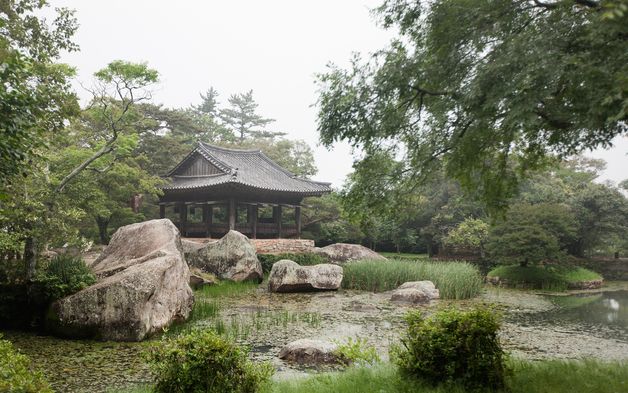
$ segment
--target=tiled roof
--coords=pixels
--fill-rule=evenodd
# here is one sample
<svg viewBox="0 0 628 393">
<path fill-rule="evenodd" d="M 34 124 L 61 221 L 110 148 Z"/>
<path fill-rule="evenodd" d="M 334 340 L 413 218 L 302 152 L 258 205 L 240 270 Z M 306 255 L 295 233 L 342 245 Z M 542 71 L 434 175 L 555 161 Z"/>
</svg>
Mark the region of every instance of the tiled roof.
<svg viewBox="0 0 628 393">
<path fill-rule="evenodd" d="M 182 190 L 202 188 L 208 188 L 229 183 L 247 186 L 255 189 L 312 195 L 319 195 L 331 192 L 330 183 L 318 182 L 297 177 L 277 164 L 259 150 L 240 150 L 223 148 L 199 142 L 196 148 L 178 165 L 168 174 L 172 179 L 171 183 L 163 187 L 164 190 Z M 198 153 L 223 172 L 218 174 L 202 176 L 177 176 L 177 170 L 189 159 L 194 155 Z"/>
</svg>

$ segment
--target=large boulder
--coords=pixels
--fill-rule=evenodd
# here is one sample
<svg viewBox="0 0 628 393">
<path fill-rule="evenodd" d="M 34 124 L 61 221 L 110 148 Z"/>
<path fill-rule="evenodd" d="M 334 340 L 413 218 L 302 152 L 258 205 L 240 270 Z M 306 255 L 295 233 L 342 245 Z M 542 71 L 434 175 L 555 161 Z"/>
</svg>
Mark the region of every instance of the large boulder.
<svg viewBox="0 0 628 393">
<path fill-rule="evenodd" d="M 51 331 L 60 335 L 72 337 L 91 337 L 105 340 L 128 341 L 138 341 L 169 326 L 173 321 L 186 319 L 193 305 L 193 294 L 188 282 L 190 274 L 182 253 L 179 232 L 169 219 L 160 219 L 120 227 L 113 236 L 109 245 L 91 266 L 98 279 L 97 283 L 72 295 L 56 301 L 51 307 L 47 320 L 47 326 Z"/>
<path fill-rule="evenodd" d="M 431 281 L 416 281 L 412 282 L 407 282 L 398 287 L 397 289 L 392 292 L 391 301 L 401 302 L 415 304 L 425 303 L 439 298 L 439 291 Z"/>
<path fill-rule="evenodd" d="M 272 292 L 301 292 L 325 290 L 336 290 L 340 287 L 343 276 L 343 271 L 342 267 L 331 264 L 321 264 L 310 266 L 301 266 L 295 262 L 290 260 L 281 260 L 273 264 L 269 277 L 269 290 Z"/>
<path fill-rule="evenodd" d="M 338 364 L 343 363 L 343 358 L 336 353 L 337 345 L 325 341 L 309 339 L 301 339 L 289 343 L 281 349 L 278 356 L 283 360 L 301 365 L 309 366 L 313 366 L 325 364 Z"/>
<path fill-rule="evenodd" d="M 197 267 L 206 272 L 211 273 L 222 279 L 226 279 L 234 281 L 254 281 L 261 282 L 263 278 L 262 266 L 257 257 L 255 247 L 246 236 L 236 231 L 230 230 L 224 237 L 215 242 L 207 244 L 197 250 L 186 253 L 186 258 L 190 266 Z"/>
<path fill-rule="evenodd" d="M 387 260 L 386 258 L 368 248 L 361 245 L 342 243 L 336 243 L 320 248 L 316 248 L 315 252 L 328 258 L 330 262 L 341 264 L 347 262 L 361 260 Z"/>
</svg>

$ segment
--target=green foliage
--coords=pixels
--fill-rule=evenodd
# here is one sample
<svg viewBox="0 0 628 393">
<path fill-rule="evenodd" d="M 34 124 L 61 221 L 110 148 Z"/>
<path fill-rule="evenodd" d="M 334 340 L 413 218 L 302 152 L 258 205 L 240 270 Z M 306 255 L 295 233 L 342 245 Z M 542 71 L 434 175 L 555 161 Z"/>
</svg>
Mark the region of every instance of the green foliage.
<svg viewBox="0 0 628 393">
<path fill-rule="evenodd" d="M 262 266 L 262 268 L 265 273 L 270 272 L 273 264 L 278 261 L 284 259 L 292 260 L 300 265 L 305 266 L 314 265 L 328 262 L 327 258 L 321 255 L 313 253 L 283 253 L 279 254 L 258 254 L 257 256 Z"/>
<path fill-rule="evenodd" d="M 383 152 L 394 161 L 394 170 L 383 172 L 371 165 L 372 183 L 392 184 L 394 188 L 410 188 L 442 166 L 469 191 L 477 192 L 492 210 L 499 210 L 516 191 L 520 179 L 531 171 L 544 167 L 554 155 L 565 157 L 584 150 L 609 145 L 615 136 L 626 134 L 625 122 L 628 115 L 628 77 L 625 65 L 628 61 L 628 51 L 626 14 L 610 18 L 601 11 L 606 2 L 562 1 L 557 2 L 494 0 L 441 0 L 430 2 L 409 2 L 405 0 L 387 0 L 375 11 L 383 26 L 399 33 L 388 46 L 364 61 L 356 55 L 349 70 L 333 66 L 319 78 L 320 86 L 318 125 L 321 140 L 326 146 L 344 140 L 366 151 L 362 163 Z M 372 199 L 388 189 L 385 185 Z"/>
<path fill-rule="evenodd" d="M 625 391 L 625 382 L 628 378 L 628 363 L 623 361 L 575 360 L 540 360 L 538 361 L 513 361 L 508 366 L 514 370 L 507 378 L 507 391 L 514 393 L 587 393 L 591 392 L 608 393 Z M 265 392 L 271 393 L 350 393 L 361 392 L 396 393 L 464 393 L 469 391 L 460 385 L 430 386 L 421 381 L 412 381 L 401 377 L 395 368 L 388 364 L 382 364 L 374 367 L 351 368 L 344 372 L 321 373 L 305 378 L 284 380 L 273 383 Z"/>
<path fill-rule="evenodd" d="M 2 230 L 0 230 L 0 255 L 5 255 L 9 254 L 18 253 L 23 249 L 23 244 L 22 240 L 19 235 L 19 234 Z"/>
<path fill-rule="evenodd" d="M 366 339 L 358 338 L 354 339 L 350 337 L 344 342 L 336 342 L 337 346 L 336 350 L 333 352 L 347 365 L 373 365 L 380 362 L 381 360 L 375 348 L 368 345 Z"/>
<path fill-rule="evenodd" d="M 99 79 L 107 83 L 118 82 L 122 82 L 127 84 L 124 88 L 133 88 L 133 86 L 142 87 L 157 82 L 159 76 L 158 71 L 148 68 L 147 63 L 136 63 L 120 60 L 115 60 L 107 65 L 107 67 L 97 71 L 94 75 Z"/>
<path fill-rule="evenodd" d="M 521 392 L 583 393 L 587 392 L 606 393 L 620 392 L 626 389 L 626 382 L 628 378 L 628 365 L 627 361 L 612 362 L 589 359 L 585 360 L 564 360 L 554 359 L 541 361 L 515 361 L 512 365 L 514 371 L 508 382 L 508 387 L 512 393 Z"/>
<path fill-rule="evenodd" d="M 147 356 L 156 377 L 155 392 L 173 393 L 216 392 L 252 393 L 259 391 L 262 385 L 268 381 L 273 372 L 272 367 L 267 363 L 256 364 L 247 359 L 247 351 L 211 330 L 195 330 L 189 333 L 181 335 L 175 338 L 165 338 L 153 346 Z"/>
<path fill-rule="evenodd" d="M 504 353 L 499 343 L 498 334 L 500 323 L 492 309 L 478 308 L 474 310 L 463 312 L 453 309 L 443 310 L 425 319 L 419 310 L 408 313 L 406 320 L 408 324 L 407 332 L 402 341 L 403 347 L 394 348 L 391 354 L 402 373 L 410 377 L 421 379 L 433 384 L 460 384 L 471 390 L 487 389 L 498 390 L 504 388 L 507 371 Z"/>
<path fill-rule="evenodd" d="M 405 282 L 427 280 L 432 281 L 439 290 L 441 297 L 447 299 L 462 299 L 471 298 L 479 294 L 483 285 L 483 280 L 477 268 L 467 262 L 435 262 L 404 260 L 390 260 L 388 261 L 360 261 L 347 264 L 343 267 L 343 279 L 342 284 L 343 288 L 364 290 L 378 292 L 395 289 Z"/>
<path fill-rule="evenodd" d="M 409 381 L 401 377 L 392 365 L 384 363 L 368 367 L 351 367 L 341 372 L 333 372 L 319 373 L 302 378 L 277 381 L 263 391 L 266 393 L 364 393 L 368 392 L 387 393 L 446 393 L 442 390 L 432 388 L 413 381 Z"/>
<path fill-rule="evenodd" d="M 73 51 L 79 49 L 70 39 L 78 27 L 72 11 L 65 8 L 49 9 L 47 2 L 36 0 L 3 0 L 0 11 L 0 107 L 0 185 L 20 180 L 14 175 L 30 173 L 32 168 L 26 162 L 38 155 L 50 137 L 63 128 L 64 121 L 75 112 L 78 107 L 76 97 L 72 92 L 69 79 L 74 75 L 74 70 L 65 65 L 55 64 L 63 50 Z M 49 18 L 43 18 L 42 13 L 51 13 Z M 0 197 L 5 194 L 0 188 Z"/>
<path fill-rule="evenodd" d="M 564 290 L 568 288 L 570 284 L 574 284 L 583 281 L 590 281 L 603 279 L 600 275 L 590 270 L 579 267 L 552 265 L 522 267 L 518 265 L 513 265 L 509 266 L 499 266 L 488 273 L 487 277 L 499 277 L 506 285 L 514 287 L 533 288 L 549 290 Z"/>
<path fill-rule="evenodd" d="M 92 272 L 85 264 L 82 258 L 66 254 L 62 254 L 53 258 L 38 275 L 36 279 L 38 284 L 42 287 L 44 296 L 51 301 L 59 299 L 79 291 L 95 283 L 96 279 Z"/>
<path fill-rule="evenodd" d="M 489 225 L 481 219 L 472 219 L 468 218 L 463 221 L 455 228 L 449 232 L 443 243 L 448 247 L 452 248 L 457 251 L 460 250 L 464 251 L 466 250 L 481 253 L 488 237 L 489 229 Z"/>
<path fill-rule="evenodd" d="M 576 232 L 576 218 L 568 206 L 557 204 L 540 204 L 536 205 L 516 204 L 509 211 L 506 219 L 491 228 L 486 247 L 488 253 L 492 260 L 501 264 L 520 263 L 523 267 L 530 263 L 534 264 L 546 260 L 559 260 L 565 255 L 567 246 L 574 239 Z"/>
<path fill-rule="evenodd" d="M 30 360 L 24 355 L 15 350 L 10 342 L 3 339 L 0 334 L 0 392 L 23 393 L 51 393 L 53 392 L 48 383 L 40 371 L 33 370 L 30 364 Z"/>
<path fill-rule="evenodd" d="M 278 136 L 284 135 L 284 133 L 272 132 L 265 127 L 276 120 L 265 118 L 256 112 L 258 106 L 253 97 L 253 91 L 251 90 L 245 93 L 232 95 L 228 100 L 230 107 L 220 110 L 219 116 L 224 122 L 235 134 L 239 136 L 240 141 L 244 141 L 246 137 L 268 137 L 272 138 Z"/>
</svg>

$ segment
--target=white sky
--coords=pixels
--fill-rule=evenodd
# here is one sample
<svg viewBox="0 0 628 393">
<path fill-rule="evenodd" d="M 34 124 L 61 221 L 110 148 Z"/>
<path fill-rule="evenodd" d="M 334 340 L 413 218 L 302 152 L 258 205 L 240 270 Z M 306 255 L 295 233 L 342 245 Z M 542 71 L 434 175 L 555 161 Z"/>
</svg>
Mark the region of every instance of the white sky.
<svg viewBox="0 0 628 393">
<path fill-rule="evenodd" d="M 153 0 L 50 0 L 51 6 L 75 9 L 80 26 L 75 38 L 81 50 L 64 56 L 63 61 L 77 68 L 79 82 L 89 84 L 92 74 L 113 60 L 144 61 L 160 72 L 161 82 L 154 95 L 154 101 L 169 107 L 185 107 L 199 102 L 199 93 L 213 86 L 221 93 L 220 100 L 224 104 L 230 95 L 252 89 L 262 115 L 276 119 L 270 128 L 288 133 L 289 138 L 306 140 L 313 148 L 319 172 L 315 179 L 332 182 L 335 187 L 340 187 L 352 164 L 351 150 L 347 145 L 339 144 L 331 152 L 317 145 L 316 110 L 313 106 L 317 98 L 314 74 L 324 72 L 329 61 L 346 67 L 353 52 L 366 53 L 376 51 L 386 45 L 392 35 L 375 25 L 368 10 L 379 5 L 382 0 L 320 0 L 307 2 L 290 0 L 173 1 Z M 628 138 L 623 138 L 612 151 L 597 151 L 590 155 L 608 160 L 608 168 L 603 178 L 618 181 L 628 178 Z"/>
</svg>

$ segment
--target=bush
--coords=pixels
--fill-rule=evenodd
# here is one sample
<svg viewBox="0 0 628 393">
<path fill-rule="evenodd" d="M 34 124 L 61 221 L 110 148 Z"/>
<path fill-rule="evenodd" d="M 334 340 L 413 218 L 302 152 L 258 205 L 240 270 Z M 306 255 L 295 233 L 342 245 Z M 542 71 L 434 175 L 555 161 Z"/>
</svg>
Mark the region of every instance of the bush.
<svg viewBox="0 0 628 393">
<path fill-rule="evenodd" d="M 481 389 L 497 390 L 504 388 L 507 371 L 505 364 L 505 355 L 499 343 L 497 335 L 500 325 L 492 309 L 479 309 L 463 312 L 453 309 L 441 311 L 426 319 L 419 311 L 409 312 L 406 318 L 408 325 L 406 337 L 402 341 L 404 348 L 398 347 L 392 349 L 392 357 L 402 373 L 407 376 L 415 377 L 435 385 L 440 383 L 459 384 L 470 390 Z"/>
<path fill-rule="evenodd" d="M 15 351 L 11 343 L 7 340 L 3 340 L 0 334 L 0 392 L 31 393 L 52 393 L 52 390 L 40 371 L 35 371 L 30 368 L 30 360 L 26 356 Z"/>
<path fill-rule="evenodd" d="M 448 299 L 461 299 L 470 298 L 478 295 L 483 286 L 483 280 L 477 268 L 467 262 L 439 262 L 390 260 L 388 261 L 360 261 L 347 264 L 343 267 L 343 279 L 342 284 L 343 288 L 364 290 L 376 292 L 386 291 L 394 289 L 406 282 L 410 281 L 431 280 L 440 291 L 440 297 Z"/>
<path fill-rule="evenodd" d="M 37 282 L 41 288 L 42 296 L 52 301 L 65 297 L 81 290 L 95 283 L 96 279 L 92 272 L 85 264 L 82 258 L 65 254 L 61 254 L 52 259 L 37 277 Z"/>
<path fill-rule="evenodd" d="M 355 340 L 350 337 L 343 343 L 337 342 L 337 347 L 335 353 L 345 365 L 349 365 L 353 364 L 360 365 L 373 365 L 380 362 L 381 360 L 375 348 L 367 345 L 366 339 L 356 338 Z"/>
<path fill-rule="evenodd" d="M 175 338 L 167 338 L 152 347 L 147 356 L 157 380 L 156 381 L 155 392 L 172 393 L 180 392 L 191 393 L 229 392 L 238 393 L 248 393 L 257 392 L 270 378 L 273 372 L 272 367 L 267 363 L 256 364 L 247 359 L 248 351 L 211 330 L 194 330 L 189 333 L 181 335 Z"/>
<path fill-rule="evenodd" d="M 278 261 L 284 259 L 292 260 L 300 265 L 305 266 L 315 265 L 317 264 L 328 263 L 328 259 L 321 255 L 313 253 L 283 253 L 281 254 L 257 254 L 258 258 L 262 266 L 264 273 L 268 273 L 271 269 L 273 264 Z"/>
<path fill-rule="evenodd" d="M 499 266 L 492 270 L 486 275 L 489 277 L 498 277 L 503 284 L 510 287 L 515 287 L 532 288 L 550 290 L 565 290 L 572 284 L 584 281 L 602 280 L 602 276 L 589 270 L 579 267 L 551 265 L 522 267 L 519 265 Z"/>
</svg>

